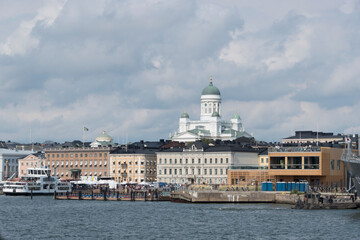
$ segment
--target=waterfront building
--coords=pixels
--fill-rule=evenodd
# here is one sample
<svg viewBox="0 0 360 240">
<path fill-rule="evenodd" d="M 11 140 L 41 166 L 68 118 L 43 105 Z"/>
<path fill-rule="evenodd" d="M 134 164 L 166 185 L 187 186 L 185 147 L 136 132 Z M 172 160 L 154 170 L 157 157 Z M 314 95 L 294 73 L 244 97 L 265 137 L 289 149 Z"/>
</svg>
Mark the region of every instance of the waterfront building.
<svg viewBox="0 0 360 240">
<path fill-rule="evenodd" d="M 339 147 L 331 147 L 302 146 L 298 147 L 269 147 L 269 174 L 275 176 L 276 181 L 295 181 L 307 180 L 312 186 L 345 187 L 345 166 L 341 160 L 341 156 L 343 152 L 343 148 Z"/>
<path fill-rule="evenodd" d="M 121 149 L 119 148 L 112 151 L 110 155 L 110 175 L 115 181 L 122 182 L 124 181 L 129 182 L 134 182 L 138 183 L 143 182 L 154 182 L 156 179 L 156 157 L 154 149 Z"/>
<path fill-rule="evenodd" d="M 189 184 L 193 183 L 202 184 L 227 184 L 227 173 L 228 169 L 233 168 L 245 169 L 252 168 L 258 168 L 258 154 L 257 150 L 251 148 L 238 146 L 239 145 L 217 145 L 211 144 L 211 146 L 199 141 L 182 148 L 177 148 L 167 149 L 157 152 L 157 181 L 162 182 L 184 184 Z"/>
<path fill-rule="evenodd" d="M 92 148 L 97 147 L 113 147 L 116 145 L 113 142 L 113 138 L 106 133 L 106 131 L 104 131 L 97 137 L 96 137 L 95 141 L 90 144 L 90 145 Z"/>
<path fill-rule="evenodd" d="M 307 143 L 329 143 L 343 141 L 344 137 L 344 135 L 343 134 L 339 134 L 335 135 L 331 132 L 327 133 L 323 132 L 305 131 L 296 131 L 294 136 L 291 136 L 286 138 L 282 138 L 282 143 L 285 144 Z"/>
<path fill-rule="evenodd" d="M 138 183 L 145 182 L 155 182 L 157 178 L 156 155 L 155 153 L 162 148 L 169 148 L 174 146 L 178 146 L 179 144 L 175 142 L 167 141 L 166 142 L 162 139 L 159 141 L 148 141 L 144 142 L 143 140 L 124 146 L 119 147 L 110 152 L 110 171 L 111 177 L 115 180 L 119 182 L 134 182 Z"/>
<path fill-rule="evenodd" d="M 189 114 L 185 111 L 181 116 L 179 120 L 179 127 L 177 132 L 169 137 L 174 141 L 185 142 L 193 142 L 204 138 L 208 139 L 231 140 L 241 137 L 253 138 L 252 136 L 244 130 L 241 119 L 238 113 L 235 113 L 230 121 L 223 121 L 221 115 L 222 117 L 221 95 L 219 89 L 213 85 L 212 78 L 210 78 L 210 82 L 208 86 L 204 88 L 201 95 L 200 112 L 200 120 L 190 120 Z"/>
<path fill-rule="evenodd" d="M 228 179 L 229 183 L 234 184 L 245 182 L 248 184 L 254 181 L 292 182 L 307 181 L 311 186 L 322 187 L 346 187 L 346 173 L 344 164 L 341 160 L 341 156 L 344 148 L 338 147 L 307 146 L 289 147 L 283 147 L 277 146 L 268 148 L 268 157 L 269 161 L 266 169 L 253 171 L 251 170 L 239 170 L 233 169 L 228 171 Z"/>
<path fill-rule="evenodd" d="M 25 157 L 30 154 L 34 152 L 30 151 L 22 151 L 6 149 L 0 149 L 0 180 L 4 180 L 8 178 L 14 176 L 15 178 L 18 174 L 18 160 Z"/>
<path fill-rule="evenodd" d="M 269 158 L 268 157 L 268 148 L 264 148 L 259 151 L 258 159 L 259 161 L 259 166 L 262 167 L 267 167 L 268 165 Z"/>
<path fill-rule="evenodd" d="M 64 179 L 77 179 L 82 176 L 93 177 L 109 177 L 110 175 L 109 163 L 110 147 L 100 147 L 92 148 L 87 147 L 83 148 L 47 148 L 43 151 L 45 152 L 47 166 L 52 169 L 52 173 L 58 177 Z"/>
<path fill-rule="evenodd" d="M 19 178 L 27 174 L 27 169 L 30 168 L 38 167 L 40 168 L 44 168 L 46 164 L 45 154 L 41 152 L 36 152 L 38 153 L 34 153 L 30 154 L 24 158 L 18 159 L 18 163 L 19 167 L 18 176 Z"/>
</svg>

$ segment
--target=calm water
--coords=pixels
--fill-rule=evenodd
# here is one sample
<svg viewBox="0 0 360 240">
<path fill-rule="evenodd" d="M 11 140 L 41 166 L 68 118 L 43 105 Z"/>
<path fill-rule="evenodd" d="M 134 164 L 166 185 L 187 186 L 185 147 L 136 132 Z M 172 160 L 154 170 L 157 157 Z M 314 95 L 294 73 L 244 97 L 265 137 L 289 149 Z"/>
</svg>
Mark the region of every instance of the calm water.
<svg viewBox="0 0 360 240">
<path fill-rule="evenodd" d="M 54 200 L 50 197 L 34 197 L 32 201 L 29 197 L 20 197 L 0 196 L 0 234 L 3 239 L 208 239 L 338 239 L 359 239 L 360 210 L 294 210 L 286 205 L 262 204 L 187 204 L 164 202 L 140 202 L 66 201 Z"/>
</svg>

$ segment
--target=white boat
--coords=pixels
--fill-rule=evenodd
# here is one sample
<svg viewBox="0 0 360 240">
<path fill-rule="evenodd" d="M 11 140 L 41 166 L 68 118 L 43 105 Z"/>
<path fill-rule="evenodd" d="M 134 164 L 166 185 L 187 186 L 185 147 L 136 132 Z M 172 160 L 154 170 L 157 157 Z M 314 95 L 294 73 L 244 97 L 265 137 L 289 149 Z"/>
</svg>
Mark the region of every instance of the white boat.
<svg viewBox="0 0 360 240">
<path fill-rule="evenodd" d="M 62 182 L 55 176 L 50 176 L 51 170 L 47 168 L 27 168 L 27 174 L 16 181 L 6 181 L 3 187 L 3 194 L 8 195 L 52 195 L 55 191 L 58 193 L 62 193 L 71 192 L 71 183 Z"/>
</svg>

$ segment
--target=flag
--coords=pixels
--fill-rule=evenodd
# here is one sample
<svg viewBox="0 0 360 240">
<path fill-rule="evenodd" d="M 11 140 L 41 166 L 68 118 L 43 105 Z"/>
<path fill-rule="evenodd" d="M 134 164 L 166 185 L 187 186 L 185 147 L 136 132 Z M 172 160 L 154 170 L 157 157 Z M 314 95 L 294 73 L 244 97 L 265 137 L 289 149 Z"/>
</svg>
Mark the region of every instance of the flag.
<svg viewBox="0 0 360 240">
<path fill-rule="evenodd" d="M 84 127 L 84 131 L 88 131 L 90 130 L 86 127 Z"/>
</svg>

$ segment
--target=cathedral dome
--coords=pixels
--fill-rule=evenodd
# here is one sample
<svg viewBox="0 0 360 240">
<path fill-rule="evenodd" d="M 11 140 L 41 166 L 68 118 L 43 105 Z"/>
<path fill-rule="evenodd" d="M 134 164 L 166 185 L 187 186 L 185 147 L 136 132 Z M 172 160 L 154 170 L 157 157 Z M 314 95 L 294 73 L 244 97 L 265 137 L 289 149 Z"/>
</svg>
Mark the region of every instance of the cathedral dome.
<svg viewBox="0 0 360 240">
<path fill-rule="evenodd" d="M 105 132 L 107 131 L 103 131 L 102 134 L 99 135 L 96 139 L 96 141 L 101 142 L 112 142 L 113 140 L 114 139 Z"/>
<path fill-rule="evenodd" d="M 189 114 L 186 112 L 184 112 L 181 116 L 181 118 L 189 118 Z"/>
<path fill-rule="evenodd" d="M 202 94 L 203 95 L 219 95 L 220 97 L 220 92 L 218 88 L 217 87 L 213 85 L 212 81 L 212 77 L 210 77 L 210 82 L 208 86 L 203 89 Z"/>
<path fill-rule="evenodd" d="M 241 120 L 241 119 L 238 113 L 235 113 L 232 118 L 233 119 L 237 119 Z"/>
</svg>

